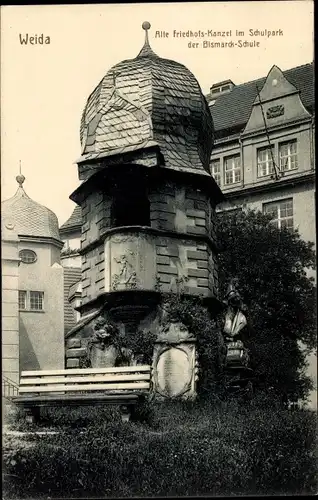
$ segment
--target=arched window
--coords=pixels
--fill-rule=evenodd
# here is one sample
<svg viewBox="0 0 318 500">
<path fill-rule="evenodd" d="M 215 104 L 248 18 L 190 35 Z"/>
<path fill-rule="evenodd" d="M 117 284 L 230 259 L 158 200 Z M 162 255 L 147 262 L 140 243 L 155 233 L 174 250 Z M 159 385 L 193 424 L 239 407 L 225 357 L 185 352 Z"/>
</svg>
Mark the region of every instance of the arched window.
<svg viewBox="0 0 318 500">
<path fill-rule="evenodd" d="M 34 263 L 37 259 L 37 254 L 32 250 L 26 249 L 24 249 L 19 252 L 19 256 L 21 260 L 21 262 L 29 264 Z"/>
</svg>

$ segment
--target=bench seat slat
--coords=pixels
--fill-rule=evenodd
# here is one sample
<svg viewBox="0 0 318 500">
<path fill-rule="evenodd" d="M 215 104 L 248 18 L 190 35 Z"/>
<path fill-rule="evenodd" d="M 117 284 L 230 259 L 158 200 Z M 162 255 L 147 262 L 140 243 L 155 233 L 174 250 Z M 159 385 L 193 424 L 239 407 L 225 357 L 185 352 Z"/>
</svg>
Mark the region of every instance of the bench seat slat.
<svg viewBox="0 0 318 500">
<path fill-rule="evenodd" d="M 118 390 L 149 389 L 150 385 L 149 382 L 134 382 L 130 383 L 125 383 L 95 384 L 65 385 L 54 385 L 42 387 L 38 386 L 24 387 L 19 387 L 19 394 L 26 393 L 33 393 L 56 392 L 61 392 L 92 391 L 101 391 Z"/>
<path fill-rule="evenodd" d="M 39 406 L 45 406 L 43 405 L 51 406 L 52 403 L 60 405 L 77 404 L 89 404 L 93 403 L 96 405 L 106 403 L 119 403 L 121 402 L 129 404 L 138 402 L 140 394 L 127 392 L 123 393 L 115 393 L 104 394 L 54 394 L 34 395 L 14 396 L 14 402 L 15 404 L 28 407 Z"/>
<path fill-rule="evenodd" d="M 81 383 L 95 383 L 102 382 L 107 383 L 125 381 L 123 382 L 150 380 L 150 373 L 146 373 L 142 374 L 126 374 L 110 375 L 106 374 L 102 375 L 82 376 L 66 377 L 54 377 L 32 378 L 20 379 L 20 386 L 33 385 L 58 384 Z"/>
<path fill-rule="evenodd" d="M 52 370 L 44 370 L 26 371 L 22 371 L 21 377 L 30 377 L 53 376 L 78 375 L 103 374 L 111 374 L 135 372 L 147 372 L 151 369 L 150 365 L 136 365 L 134 366 L 119 367 L 103 368 L 78 368 L 74 369 Z"/>
</svg>

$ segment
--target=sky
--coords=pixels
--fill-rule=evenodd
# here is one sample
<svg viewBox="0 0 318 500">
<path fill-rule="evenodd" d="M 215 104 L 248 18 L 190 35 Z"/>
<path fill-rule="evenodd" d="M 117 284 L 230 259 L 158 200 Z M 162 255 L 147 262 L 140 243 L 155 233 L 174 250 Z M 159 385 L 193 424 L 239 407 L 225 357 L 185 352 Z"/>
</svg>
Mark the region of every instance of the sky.
<svg viewBox="0 0 318 500">
<path fill-rule="evenodd" d="M 274 64 L 284 70 L 313 61 L 313 2 L 308 0 L 296 1 L 278 1 L 267 2 L 231 2 L 114 4 L 7 6 L 1 8 L 1 199 L 10 198 L 18 188 L 15 178 L 18 173 L 20 160 L 25 179 L 24 188 L 30 197 L 54 211 L 61 224 L 69 217 L 75 205 L 68 198 L 79 184 L 75 160 L 81 155 L 79 132 L 81 115 L 89 95 L 112 66 L 124 59 L 135 58 L 144 43 L 144 32 L 141 27 L 143 20 L 151 23 L 149 37 L 152 48 L 159 56 L 175 60 L 185 65 L 193 72 L 200 84 L 203 92 L 207 94 L 211 85 L 228 78 L 237 84 L 265 76 Z M 172 37 L 174 31 L 233 31 L 227 38 L 203 38 L 209 41 L 260 41 L 259 47 L 238 48 L 203 48 L 198 38 Z M 20 34 L 24 39 L 26 35 L 50 37 L 50 44 L 20 44 Z M 275 36 L 249 36 L 249 30 L 267 30 L 281 33 Z M 197 42 L 201 45 L 196 48 L 188 48 L 189 41 Z M 169 37 L 158 37 L 155 32 L 169 32 Z M 244 36 L 236 36 L 236 30 L 244 31 Z"/>
</svg>

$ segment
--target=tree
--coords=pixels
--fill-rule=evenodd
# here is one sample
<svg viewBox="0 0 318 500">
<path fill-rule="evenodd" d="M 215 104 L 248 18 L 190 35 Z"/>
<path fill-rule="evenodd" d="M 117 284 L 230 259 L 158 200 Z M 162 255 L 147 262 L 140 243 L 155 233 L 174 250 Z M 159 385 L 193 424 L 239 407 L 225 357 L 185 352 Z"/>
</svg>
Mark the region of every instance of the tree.
<svg viewBox="0 0 318 500">
<path fill-rule="evenodd" d="M 230 277 L 238 277 L 241 291 L 249 309 L 249 322 L 243 334 L 246 346 L 250 349 L 252 367 L 255 374 L 255 388 L 273 392 L 281 398 L 291 400 L 306 398 L 311 387 L 311 380 L 306 374 L 306 355 L 316 347 L 316 319 L 315 314 L 316 292 L 313 278 L 308 277 L 306 269 L 315 269 L 314 243 L 302 241 L 298 232 L 285 229 L 277 229 L 270 221 L 270 217 L 259 212 L 249 210 L 219 214 L 219 240 L 222 249 L 219 258 L 220 295 L 224 295 Z M 307 348 L 301 348 L 300 342 Z"/>
</svg>

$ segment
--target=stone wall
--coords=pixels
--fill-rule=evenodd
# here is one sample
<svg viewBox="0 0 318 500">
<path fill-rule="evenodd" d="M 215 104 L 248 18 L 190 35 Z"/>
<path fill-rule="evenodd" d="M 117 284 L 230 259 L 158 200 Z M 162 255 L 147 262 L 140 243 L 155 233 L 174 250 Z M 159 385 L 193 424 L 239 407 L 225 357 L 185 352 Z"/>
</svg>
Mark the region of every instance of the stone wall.
<svg viewBox="0 0 318 500">
<path fill-rule="evenodd" d="M 111 226 L 111 196 L 100 191 L 88 194 L 81 204 L 83 221 L 81 245 L 82 261 L 82 304 L 84 305 L 98 297 L 101 293 L 134 288 L 145 290 L 155 290 L 159 282 L 163 291 L 174 291 L 180 280 L 186 279 L 187 292 L 206 296 L 217 295 L 218 281 L 215 251 L 213 247 L 216 237 L 216 217 L 213 202 L 205 192 L 192 186 L 164 180 L 149 186 L 148 195 L 150 206 L 150 229 L 141 231 L 117 228 L 114 232 L 105 235 L 105 230 Z M 166 234 L 157 234 L 152 230 L 166 231 Z"/>
<path fill-rule="evenodd" d="M 104 291 L 105 283 L 105 266 L 104 243 L 101 243 L 99 246 L 82 255 L 82 305 L 97 297 L 100 292 Z"/>
<path fill-rule="evenodd" d="M 6 227 L 6 223 L 4 220 L 2 231 L 2 255 L 1 259 L 2 269 L 2 354 L 2 374 L 7 377 L 17 384 L 19 381 L 19 322 L 18 299 L 18 272 L 19 268 L 18 243 L 18 237 L 14 230 L 14 225 Z"/>
<path fill-rule="evenodd" d="M 215 211 L 207 195 L 203 192 L 190 186 L 187 187 L 168 182 L 152 189 L 149 193 L 151 227 L 162 230 L 182 232 L 194 235 L 203 236 L 209 235 L 214 241 L 216 237 L 215 228 Z"/>
<path fill-rule="evenodd" d="M 201 243 L 190 240 L 181 240 L 166 237 L 158 239 L 156 243 L 156 264 L 157 274 L 160 284 L 160 289 L 164 292 L 174 290 L 174 284 L 179 280 L 183 281 L 184 290 L 188 293 L 196 295 L 217 295 L 218 285 L 217 265 L 215 257 L 212 250 L 207 243 Z"/>
<path fill-rule="evenodd" d="M 111 201 L 109 196 L 100 191 L 87 195 L 87 198 L 81 203 L 82 213 L 82 227 L 81 248 L 83 250 L 90 244 L 99 239 L 104 230 L 110 227 L 111 211 Z"/>
<path fill-rule="evenodd" d="M 66 368 L 80 368 L 80 359 L 85 357 L 86 353 L 87 339 L 75 338 L 71 338 L 66 340 L 65 359 L 66 357 Z"/>
</svg>

